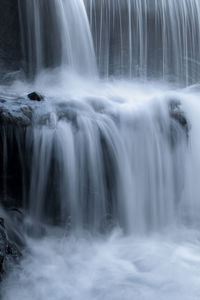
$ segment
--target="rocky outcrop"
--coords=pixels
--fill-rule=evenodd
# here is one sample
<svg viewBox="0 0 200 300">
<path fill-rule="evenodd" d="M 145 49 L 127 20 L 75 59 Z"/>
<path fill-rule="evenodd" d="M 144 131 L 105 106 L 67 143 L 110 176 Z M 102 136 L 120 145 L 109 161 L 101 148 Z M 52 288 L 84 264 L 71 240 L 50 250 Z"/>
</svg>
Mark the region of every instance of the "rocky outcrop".
<svg viewBox="0 0 200 300">
<path fill-rule="evenodd" d="M 181 102 L 178 100 L 171 100 L 169 104 L 169 107 L 170 117 L 180 124 L 180 125 L 184 130 L 187 136 L 188 136 L 189 130 L 190 130 L 190 126 L 188 121 L 184 112 L 181 108 Z"/>
<path fill-rule="evenodd" d="M 3 109 L 0 104 L 0 125 L 4 125 L 9 126 L 7 125 L 24 127 L 31 125 L 32 115 L 32 109 L 30 106 L 26 105 L 20 107 L 20 105 L 18 108 L 11 110 L 10 109 L 5 107 Z"/>
<path fill-rule="evenodd" d="M 191 126 L 184 111 L 182 110 L 181 103 L 178 99 L 171 99 L 169 102 L 169 114 L 171 122 L 170 127 L 170 134 L 171 142 L 172 146 L 174 146 L 178 143 L 179 143 L 181 138 L 183 137 L 187 139 L 185 140 L 188 141 L 190 128 Z"/>
<path fill-rule="evenodd" d="M 9 241 L 8 235 L 7 232 L 3 218 L 0 218 L 0 281 L 2 280 L 3 276 L 7 270 L 8 270 L 10 265 L 18 262 L 21 256 L 21 253 L 17 246 L 13 242 Z"/>
</svg>

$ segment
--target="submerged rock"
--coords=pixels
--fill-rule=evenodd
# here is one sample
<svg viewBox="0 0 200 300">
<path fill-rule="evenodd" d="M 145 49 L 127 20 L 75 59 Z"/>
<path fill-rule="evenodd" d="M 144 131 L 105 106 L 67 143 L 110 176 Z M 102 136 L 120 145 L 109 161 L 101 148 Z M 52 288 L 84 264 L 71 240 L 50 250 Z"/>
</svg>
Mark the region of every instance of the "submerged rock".
<svg viewBox="0 0 200 300">
<path fill-rule="evenodd" d="M 33 93 L 28 94 L 28 98 L 33 101 L 40 101 L 44 100 L 44 96 L 43 96 L 40 94 L 36 92 L 31 92 Z"/>
<path fill-rule="evenodd" d="M 189 129 L 190 131 L 190 126 L 185 114 L 182 110 L 181 107 L 181 102 L 178 100 L 171 100 L 169 104 L 170 117 L 180 124 L 181 126 L 185 131 L 188 136 Z"/>
<path fill-rule="evenodd" d="M 176 99 L 172 99 L 169 103 L 169 113 L 171 120 L 171 124 L 170 128 L 171 132 L 171 139 L 172 145 L 176 145 L 179 140 L 181 136 L 180 131 L 181 130 L 183 134 L 186 138 L 187 141 L 189 137 L 189 132 L 191 128 L 191 126 L 184 111 L 182 110 L 180 101 Z"/>
</svg>

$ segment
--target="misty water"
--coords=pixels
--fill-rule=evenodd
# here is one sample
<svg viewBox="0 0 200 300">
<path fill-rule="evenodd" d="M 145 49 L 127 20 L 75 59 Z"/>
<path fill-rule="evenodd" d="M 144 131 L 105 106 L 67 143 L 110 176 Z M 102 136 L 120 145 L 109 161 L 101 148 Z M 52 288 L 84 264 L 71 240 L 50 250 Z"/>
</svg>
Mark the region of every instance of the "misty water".
<svg viewBox="0 0 200 300">
<path fill-rule="evenodd" d="M 33 126 L 27 131 L 25 144 L 17 135 L 19 153 L 32 149 L 31 155 L 19 158 L 26 178 L 26 165 L 30 166 L 30 184 L 28 192 L 24 186 L 23 210 L 24 218 L 21 230 L 28 246 L 23 250 L 23 257 L 18 265 L 13 266 L 1 285 L 1 299 L 6 300 L 67 300 L 102 300 L 133 300 L 197 300 L 200 296 L 200 201 L 199 197 L 200 175 L 200 117 L 199 87 L 200 23 L 199 19 L 200 3 L 196 0 L 167 0 L 163 1 L 133 0 L 19 0 L 21 35 L 24 57 L 23 66 L 26 78 L 16 78 L 10 86 L 2 85 L 0 91 L 7 99 L 7 108 L 13 108 L 13 99 L 18 98 L 28 102 L 25 95 L 34 90 L 46 96 L 44 101 L 34 104 Z M 13 137 L 5 134 L 4 144 Z"/>
<path fill-rule="evenodd" d="M 170 237 L 164 232 L 165 238 L 157 236 L 145 237 L 125 237 L 119 230 L 114 232 L 108 236 L 90 236 L 86 234 L 81 237 L 73 236 L 66 237 L 64 233 L 55 233 L 39 241 L 28 240 L 31 248 L 31 253 L 27 254 L 23 260 L 19 268 L 12 273 L 3 288 L 4 299 L 44 299 L 99 299 L 150 299 L 183 299 L 185 300 L 198 299 L 200 295 L 199 288 L 200 281 L 199 276 L 200 262 L 199 255 L 200 247 L 197 233 L 185 230 L 180 232 L 175 232 L 172 227 L 173 235 L 170 232 Z"/>
</svg>

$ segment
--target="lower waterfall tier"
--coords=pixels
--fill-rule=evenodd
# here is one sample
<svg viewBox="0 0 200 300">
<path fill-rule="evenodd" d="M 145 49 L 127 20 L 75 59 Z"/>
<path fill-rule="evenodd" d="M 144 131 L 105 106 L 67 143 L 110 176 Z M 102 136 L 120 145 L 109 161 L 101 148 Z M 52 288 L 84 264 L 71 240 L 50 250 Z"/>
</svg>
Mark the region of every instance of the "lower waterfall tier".
<svg viewBox="0 0 200 300">
<path fill-rule="evenodd" d="M 6 300 L 45 300 L 82 299 L 129 300 L 135 298 L 139 300 L 169 299 L 196 300 L 199 296 L 199 238 L 200 210 L 199 191 L 200 149 L 199 136 L 200 120 L 199 87 L 195 86 L 180 90 L 154 83 L 145 84 L 121 81 L 105 82 L 94 81 L 89 83 L 74 77 L 55 85 L 46 85 L 49 79 L 45 76 L 45 85 L 41 80 L 35 85 L 16 83 L 11 87 L 5 86 L 0 89 L 0 266 L 0 277 L 4 275 L 0 288 L 0 299 Z"/>
<path fill-rule="evenodd" d="M 60 96 L 49 96 L 47 91 L 43 101 L 35 103 L 24 96 L 15 100 L 10 98 L 0 103 L 1 116 L 0 121 L 1 145 L 1 201 L 5 207 L 17 207 L 25 210 L 34 223 L 64 226 L 76 230 L 104 231 L 116 225 L 122 227 L 125 232 L 133 233 L 145 233 L 158 231 L 172 224 L 189 224 L 193 226 L 199 222 L 198 211 L 200 207 L 197 188 L 198 184 L 199 159 L 197 154 L 199 150 L 198 139 L 198 121 L 195 115 L 199 112 L 197 91 L 185 90 L 154 89 L 151 85 L 147 85 L 127 83 L 125 95 L 120 82 L 110 84 L 98 83 L 95 92 L 89 88 L 81 96 L 79 92 L 72 98 L 71 94 Z"/>
</svg>

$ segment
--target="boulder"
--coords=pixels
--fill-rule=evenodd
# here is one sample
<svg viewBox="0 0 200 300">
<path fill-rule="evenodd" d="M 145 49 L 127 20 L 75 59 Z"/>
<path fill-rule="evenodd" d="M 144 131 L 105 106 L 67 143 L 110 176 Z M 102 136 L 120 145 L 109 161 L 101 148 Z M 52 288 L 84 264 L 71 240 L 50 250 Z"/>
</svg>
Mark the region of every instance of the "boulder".
<svg viewBox="0 0 200 300">
<path fill-rule="evenodd" d="M 36 92 L 33 92 L 28 94 L 28 98 L 33 101 L 40 101 L 44 100 L 44 96 L 43 96 L 40 94 Z"/>
</svg>

